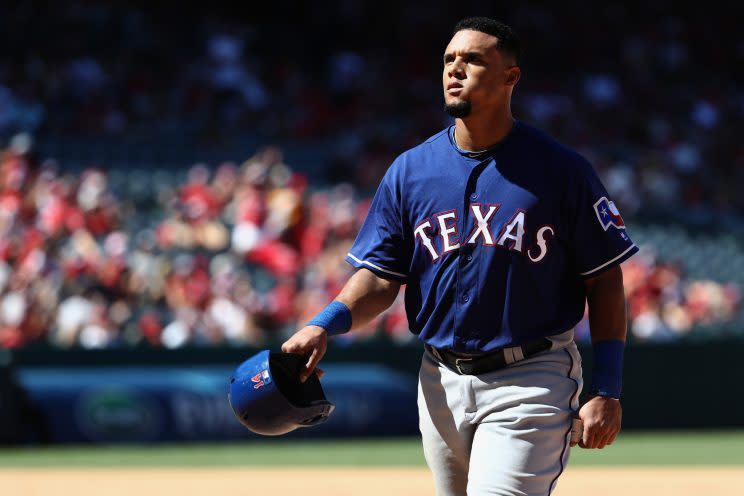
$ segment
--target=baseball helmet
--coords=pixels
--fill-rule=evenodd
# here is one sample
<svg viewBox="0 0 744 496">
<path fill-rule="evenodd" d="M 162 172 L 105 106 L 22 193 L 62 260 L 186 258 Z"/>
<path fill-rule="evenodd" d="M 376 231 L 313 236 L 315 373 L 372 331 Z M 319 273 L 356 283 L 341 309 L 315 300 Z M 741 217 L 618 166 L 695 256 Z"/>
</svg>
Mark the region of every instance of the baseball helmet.
<svg viewBox="0 0 744 496">
<path fill-rule="evenodd" d="M 231 377 L 228 398 L 231 406 L 238 420 L 251 431 L 264 435 L 282 435 L 298 428 L 316 425 L 326 420 L 335 407 L 326 398 L 319 380 L 316 374 L 312 373 L 304 383 L 300 382 L 299 377 L 305 358 L 297 354 L 281 353 L 273 353 L 268 350 L 263 350 L 245 361 L 237 367 Z"/>
</svg>

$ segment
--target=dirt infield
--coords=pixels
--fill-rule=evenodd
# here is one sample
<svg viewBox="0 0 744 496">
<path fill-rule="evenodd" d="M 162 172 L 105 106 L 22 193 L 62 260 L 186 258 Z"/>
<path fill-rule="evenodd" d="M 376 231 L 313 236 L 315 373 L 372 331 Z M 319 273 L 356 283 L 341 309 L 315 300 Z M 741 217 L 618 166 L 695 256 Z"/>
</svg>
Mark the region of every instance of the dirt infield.
<svg viewBox="0 0 744 496">
<path fill-rule="evenodd" d="M 424 469 L 351 469 L 345 468 L 333 469 L 271 468 L 242 469 L 154 468 L 150 469 L 26 469 L 0 470 L 0 486 L 4 496 L 46 496 L 50 494 L 78 496 L 145 496 L 156 495 L 203 496 L 231 494 L 249 495 L 354 496 L 421 496 L 434 494 L 428 472 Z M 553 496 L 659 496 L 740 495 L 744 484 L 744 468 L 625 468 L 601 469 L 583 468 L 569 469 L 559 483 Z"/>
</svg>

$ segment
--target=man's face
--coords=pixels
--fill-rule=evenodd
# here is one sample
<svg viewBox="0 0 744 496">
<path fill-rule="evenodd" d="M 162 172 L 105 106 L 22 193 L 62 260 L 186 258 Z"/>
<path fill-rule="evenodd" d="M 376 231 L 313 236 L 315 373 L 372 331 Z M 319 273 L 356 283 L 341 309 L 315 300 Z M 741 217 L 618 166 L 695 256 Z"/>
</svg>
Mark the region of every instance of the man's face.
<svg viewBox="0 0 744 496">
<path fill-rule="evenodd" d="M 513 67 L 513 61 L 497 49 L 497 38 L 488 34 L 472 30 L 461 30 L 453 36 L 444 53 L 443 82 L 445 109 L 453 117 L 466 117 L 475 113 L 492 111 L 506 104 L 512 88 L 519 78 L 519 67 Z"/>
</svg>

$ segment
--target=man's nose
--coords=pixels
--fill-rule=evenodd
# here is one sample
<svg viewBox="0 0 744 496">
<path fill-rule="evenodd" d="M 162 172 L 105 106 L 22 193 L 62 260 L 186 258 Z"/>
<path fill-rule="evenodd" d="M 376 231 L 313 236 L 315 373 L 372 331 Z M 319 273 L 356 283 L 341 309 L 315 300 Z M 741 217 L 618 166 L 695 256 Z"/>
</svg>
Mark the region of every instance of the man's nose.
<svg viewBox="0 0 744 496">
<path fill-rule="evenodd" d="M 463 78 L 465 74 L 464 69 L 464 65 L 461 59 L 457 58 L 450 66 L 448 75 L 451 77 L 455 77 L 459 79 Z"/>
</svg>

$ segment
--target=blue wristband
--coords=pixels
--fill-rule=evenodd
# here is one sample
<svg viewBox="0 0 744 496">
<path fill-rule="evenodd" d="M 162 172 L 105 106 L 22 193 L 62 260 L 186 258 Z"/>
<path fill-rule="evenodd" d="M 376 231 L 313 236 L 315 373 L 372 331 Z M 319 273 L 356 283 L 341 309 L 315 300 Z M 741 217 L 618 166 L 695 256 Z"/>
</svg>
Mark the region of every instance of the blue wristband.
<svg viewBox="0 0 744 496">
<path fill-rule="evenodd" d="M 625 345 L 624 341 L 618 340 L 604 340 L 593 343 L 593 356 L 592 383 L 589 392 L 591 394 L 619 399 L 622 386 L 623 357 L 624 353 Z"/>
<path fill-rule="evenodd" d="M 321 327 L 327 331 L 328 335 L 335 335 L 342 334 L 350 330 L 352 322 L 352 317 L 350 309 L 344 304 L 338 301 L 333 301 L 312 319 L 307 324 Z"/>
</svg>

